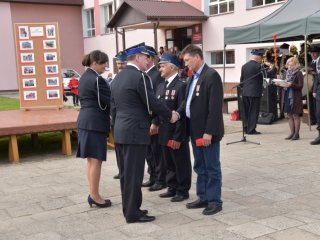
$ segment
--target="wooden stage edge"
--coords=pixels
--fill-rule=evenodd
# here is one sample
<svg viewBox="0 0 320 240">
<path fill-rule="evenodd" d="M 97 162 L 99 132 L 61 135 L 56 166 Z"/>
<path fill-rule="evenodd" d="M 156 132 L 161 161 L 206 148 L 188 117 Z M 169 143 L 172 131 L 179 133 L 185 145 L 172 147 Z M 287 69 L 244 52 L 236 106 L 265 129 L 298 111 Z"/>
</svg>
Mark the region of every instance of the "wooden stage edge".
<svg viewBox="0 0 320 240">
<path fill-rule="evenodd" d="M 14 163 L 19 163 L 19 153 L 18 146 L 17 135 L 30 134 L 36 134 L 46 132 L 51 132 L 62 131 L 62 153 L 68 156 L 72 154 L 71 144 L 71 140 L 70 135 L 72 130 L 76 129 L 76 123 L 79 112 L 75 110 L 69 109 L 43 109 L 39 110 L 30 110 L 28 111 L 22 110 L 0 111 L 0 137 L 9 137 L 9 151 L 8 149 L 9 160 Z"/>
</svg>

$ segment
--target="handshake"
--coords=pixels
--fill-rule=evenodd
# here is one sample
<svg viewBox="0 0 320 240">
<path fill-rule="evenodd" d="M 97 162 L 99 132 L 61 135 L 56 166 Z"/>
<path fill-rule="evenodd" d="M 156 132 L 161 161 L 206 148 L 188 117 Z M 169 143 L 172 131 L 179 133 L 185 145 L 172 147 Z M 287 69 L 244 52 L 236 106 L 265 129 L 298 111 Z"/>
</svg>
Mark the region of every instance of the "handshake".
<svg viewBox="0 0 320 240">
<path fill-rule="evenodd" d="M 174 111 L 172 111 L 171 120 L 170 118 L 170 123 L 176 123 L 180 118 L 180 116 L 178 112 Z"/>
</svg>

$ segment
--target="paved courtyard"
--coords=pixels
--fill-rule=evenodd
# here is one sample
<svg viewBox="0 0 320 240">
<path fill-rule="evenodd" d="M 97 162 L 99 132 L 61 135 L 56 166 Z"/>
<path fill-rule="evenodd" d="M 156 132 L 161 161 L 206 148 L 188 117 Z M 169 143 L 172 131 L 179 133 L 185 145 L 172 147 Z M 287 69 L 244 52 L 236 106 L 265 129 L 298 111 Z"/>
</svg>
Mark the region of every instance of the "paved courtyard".
<svg viewBox="0 0 320 240">
<path fill-rule="evenodd" d="M 248 136 L 248 140 L 260 142 L 261 145 L 241 143 L 226 146 L 226 143 L 241 139 L 241 123 L 229 121 L 230 116 L 225 114 L 226 126 L 228 132 L 221 143 L 221 156 L 223 175 L 223 211 L 213 216 L 203 216 L 200 210 L 189 210 L 184 207 L 186 202 L 174 203 L 158 197 L 159 192 L 150 192 L 143 188 L 143 209 L 148 209 L 151 215 L 156 215 L 156 222 L 140 224 L 126 224 L 121 212 L 121 201 L 119 181 L 112 178 L 117 171 L 114 151 L 108 150 L 108 162 L 102 166 L 101 193 L 112 200 L 114 206 L 106 209 L 90 208 L 87 203 L 88 189 L 85 174 L 86 160 L 54 154 L 21 159 L 21 164 L 12 164 L 5 162 L 0 163 L 0 240 L 28 240 L 94 240 L 132 239 L 147 240 L 169 239 L 200 240 L 208 239 L 237 240 L 253 239 L 260 240 L 315 240 L 320 238 L 320 147 L 308 144 L 317 135 L 313 125 L 311 132 L 306 124 L 302 124 L 301 140 L 295 141 L 283 140 L 288 134 L 288 125 L 286 120 L 279 121 L 272 125 L 259 125 L 258 129 L 263 135 Z M 193 181 L 189 200 L 195 200 L 195 174 L 193 174 Z"/>
</svg>

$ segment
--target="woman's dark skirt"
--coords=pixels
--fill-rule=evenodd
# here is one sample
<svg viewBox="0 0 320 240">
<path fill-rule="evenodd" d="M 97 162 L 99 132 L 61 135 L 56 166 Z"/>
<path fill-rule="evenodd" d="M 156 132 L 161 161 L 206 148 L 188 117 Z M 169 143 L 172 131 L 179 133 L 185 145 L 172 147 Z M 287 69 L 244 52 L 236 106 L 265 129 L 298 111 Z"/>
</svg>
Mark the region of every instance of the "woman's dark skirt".
<svg viewBox="0 0 320 240">
<path fill-rule="evenodd" d="M 105 133 L 94 131 L 90 131 L 82 129 L 78 129 L 78 145 L 77 154 L 76 156 L 80 158 L 94 158 L 102 161 L 106 161 L 106 153 L 107 149 L 106 144 L 107 133 Z"/>
</svg>

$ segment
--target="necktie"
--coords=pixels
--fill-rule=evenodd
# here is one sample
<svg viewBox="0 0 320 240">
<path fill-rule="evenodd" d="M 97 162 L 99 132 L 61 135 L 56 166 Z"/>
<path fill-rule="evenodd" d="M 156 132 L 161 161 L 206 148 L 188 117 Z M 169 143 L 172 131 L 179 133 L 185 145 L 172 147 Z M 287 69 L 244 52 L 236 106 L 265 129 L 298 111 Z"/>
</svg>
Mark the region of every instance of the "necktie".
<svg viewBox="0 0 320 240">
<path fill-rule="evenodd" d="M 165 81 L 165 87 L 167 87 L 169 82 L 166 80 Z"/>
</svg>

